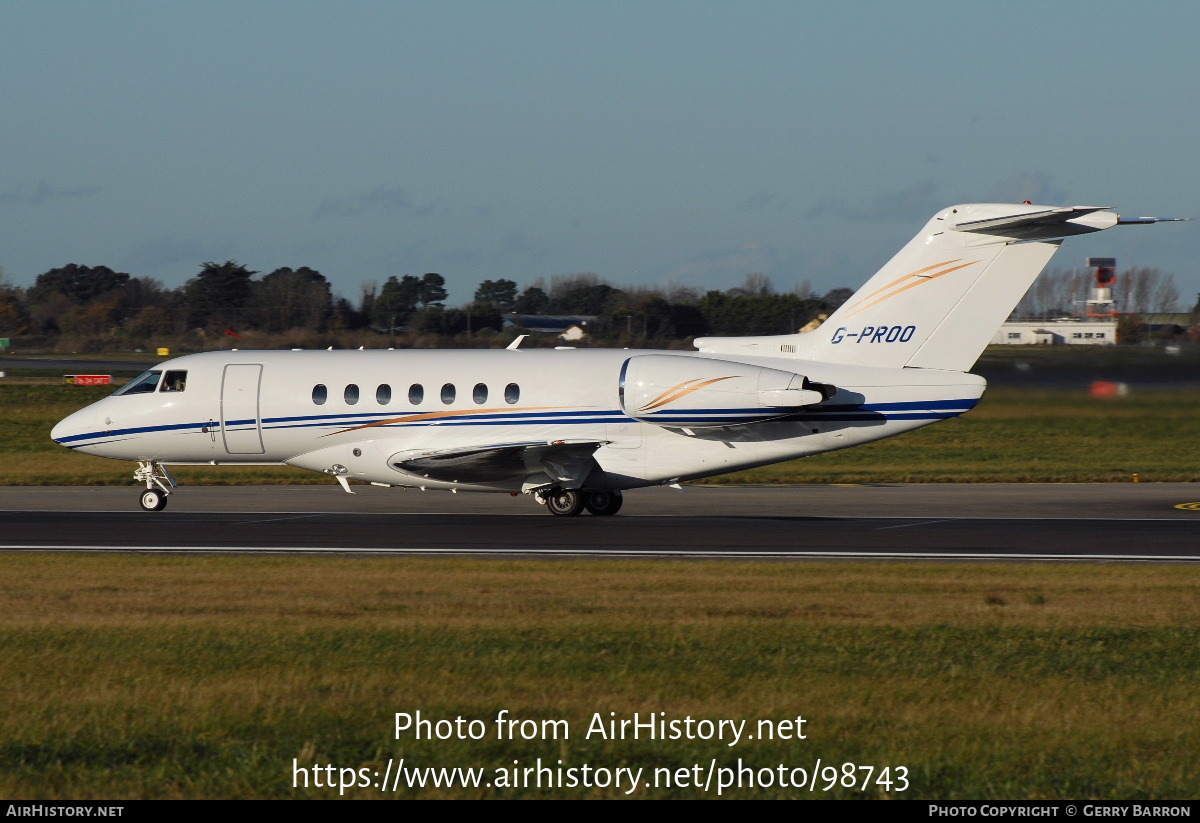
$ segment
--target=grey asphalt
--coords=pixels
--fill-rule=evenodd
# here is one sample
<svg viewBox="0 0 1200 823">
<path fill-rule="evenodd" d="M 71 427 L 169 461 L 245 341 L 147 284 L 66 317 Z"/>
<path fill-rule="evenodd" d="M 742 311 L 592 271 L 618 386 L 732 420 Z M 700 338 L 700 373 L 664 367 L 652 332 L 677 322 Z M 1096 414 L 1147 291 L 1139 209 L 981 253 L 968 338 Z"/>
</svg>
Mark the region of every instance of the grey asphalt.
<svg viewBox="0 0 1200 823">
<path fill-rule="evenodd" d="M 625 508 L 615 517 L 554 518 L 526 497 L 407 491 L 354 485 L 356 495 L 347 495 L 336 486 L 256 487 L 183 487 L 174 494 L 166 511 L 151 514 L 138 509 L 136 487 L 0 488 L 0 549 L 90 551 L 263 551 L 573 556 L 802 558 L 807 557 L 869 557 L 1200 561 L 1200 511 L 1175 508 L 1179 504 L 1200 503 L 1200 484 L 1130 484 L 1114 485 L 887 485 L 758 487 L 688 487 L 682 492 L 662 488 L 627 492 Z"/>
</svg>

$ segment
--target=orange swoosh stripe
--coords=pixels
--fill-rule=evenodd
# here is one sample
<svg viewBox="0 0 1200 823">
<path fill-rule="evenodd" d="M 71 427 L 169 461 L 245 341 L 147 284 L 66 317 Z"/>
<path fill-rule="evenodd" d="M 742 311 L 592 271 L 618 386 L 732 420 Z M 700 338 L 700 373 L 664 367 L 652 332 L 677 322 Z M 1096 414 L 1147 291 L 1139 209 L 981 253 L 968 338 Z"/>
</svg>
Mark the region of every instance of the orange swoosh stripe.
<svg viewBox="0 0 1200 823">
<path fill-rule="evenodd" d="M 322 435 L 323 437 L 391 424 L 418 422 L 482 414 L 573 409 L 584 408 L 576 406 L 555 406 L 549 407 L 494 408 L 431 412 L 403 416 L 374 422 L 348 428 Z"/>
<path fill-rule="evenodd" d="M 692 383 L 697 382 L 701 378 L 692 378 L 679 383 L 664 391 L 646 404 L 643 408 L 644 409 L 654 405 L 661 401 L 669 395 Z"/>
<path fill-rule="evenodd" d="M 933 280 L 939 277 L 972 265 L 980 261 L 971 261 L 942 271 L 923 279 L 917 280 L 875 300 L 847 314 L 846 318 L 851 317 L 879 303 L 892 298 L 910 289 Z"/>
<path fill-rule="evenodd" d="M 938 268 L 944 266 L 959 262 L 960 259 L 951 260 L 929 266 L 904 275 L 878 289 L 870 294 L 865 296 L 848 308 L 853 309 L 858 305 L 893 287 L 898 285 L 909 278 L 919 276 L 927 272 Z"/>
<path fill-rule="evenodd" d="M 640 409 L 641 412 L 650 411 L 660 407 L 681 398 L 712 384 L 723 380 L 732 379 L 733 376 L 725 376 L 711 379 L 685 389 L 679 391 L 664 399 L 653 401 Z M 678 386 L 682 386 L 691 381 L 685 381 Z"/>
</svg>

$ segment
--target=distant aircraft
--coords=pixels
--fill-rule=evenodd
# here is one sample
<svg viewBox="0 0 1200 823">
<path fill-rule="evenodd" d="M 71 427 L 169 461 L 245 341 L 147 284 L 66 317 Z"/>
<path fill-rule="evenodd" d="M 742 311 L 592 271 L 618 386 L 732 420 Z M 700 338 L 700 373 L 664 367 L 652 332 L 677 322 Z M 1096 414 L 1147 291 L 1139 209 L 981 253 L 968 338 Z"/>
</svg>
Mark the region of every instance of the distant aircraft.
<svg viewBox="0 0 1200 823">
<path fill-rule="evenodd" d="M 59 445 L 90 454 L 136 462 L 142 509 L 162 510 L 177 485 L 167 465 L 289 465 L 328 474 L 351 493 L 350 479 L 382 486 L 531 495 L 556 515 L 614 515 L 622 506 L 622 490 L 677 483 L 868 443 L 960 415 L 975 406 L 985 389 L 985 379 L 967 372 L 1065 237 L 1127 224 L 1160 222 L 1159 218 L 1123 219 L 1105 207 L 1050 207 L 1027 204 L 968 204 L 944 209 L 821 326 L 809 332 L 776 336 L 699 338 L 694 352 L 611 349 L 519 349 L 520 338 L 506 350 L 224 351 L 189 355 L 163 362 L 108 397 L 64 418 L 50 434 Z"/>
</svg>

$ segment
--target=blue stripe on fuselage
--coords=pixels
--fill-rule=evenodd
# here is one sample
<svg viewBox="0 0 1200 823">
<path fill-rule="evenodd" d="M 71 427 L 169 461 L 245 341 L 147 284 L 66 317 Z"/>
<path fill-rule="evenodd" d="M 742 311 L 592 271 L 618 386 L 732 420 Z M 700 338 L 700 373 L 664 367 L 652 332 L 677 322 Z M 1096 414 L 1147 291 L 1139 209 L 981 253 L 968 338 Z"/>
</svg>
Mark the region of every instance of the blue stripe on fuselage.
<svg viewBox="0 0 1200 823">
<path fill-rule="evenodd" d="M 881 416 L 896 420 L 939 420 L 957 416 L 977 405 L 978 399 L 963 399 L 856 404 L 818 405 L 795 411 L 760 407 L 739 409 L 705 409 L 657 412 L 638 416 L 649 421 L 668 423 L 684 423 L 688 417 L 704 416 L 707 422 L 715 422 L 723 416 L 730 422 L 753 422 L 753 417 L 786 417 L 796 420 L 826 420 L 832 422 L 876 421 Z M 582 424 L 604 423 L 629 418 L 622 410 L 563 411 L 495 412 L 382 424 L 372 427 L 387 428 L 430 426 Z M 263 418 L 263 428 L 274 431 L 295 428 L 362 426 L 364 418 L 417 417 L 433 412 L 407 412 L 351 413 L 336 415 L 313 415 Z M 118 429 L 66 436 L 55 441 L 66 447 L 84 440 L 194 429 L 198 432 L 214 422 L 207 421 Z M 226 427 L 254 425 L 255 419 L 226 421 Z"/>
</svg>

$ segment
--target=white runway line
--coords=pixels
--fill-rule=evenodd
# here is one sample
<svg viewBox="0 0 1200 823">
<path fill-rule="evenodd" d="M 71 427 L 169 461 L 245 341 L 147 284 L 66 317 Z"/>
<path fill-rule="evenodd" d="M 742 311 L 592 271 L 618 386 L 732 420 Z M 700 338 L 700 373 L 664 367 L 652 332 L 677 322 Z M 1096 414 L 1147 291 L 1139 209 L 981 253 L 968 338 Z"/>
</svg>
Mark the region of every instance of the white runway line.
<svg viewBox="0 0 1200 823">
<path fill-rule="evenodd" d="M 222 553 L 363 554 L 416 555 L 477 555 L 527 557 L 532 556 L 630 558 L 751 559 L 890 559 L 949 560 L 1022 560 L 1112 562 L 1200 562 L 1200 555 L 1139 555 L 964 552 L 835 551 L 719 551 L 663 550 L 453 548 L 415 548 L 279 547 L 244 546 L 182 546 L 142 547 L 100 545 L 0 544 L 0 551 L 39 551 L 65 553 L 145 553 L 149 554 Z"/>
<path fill-rule="evenodd" d="M 898 529 L 929 525 L 939 523 L 950 522 L 954 519 L 948 518 L 942 518 L 944 519 L 930 520 L 924 520 L 919 522 L 909 523 L 891 526 L 880 527 L 876 530 Z"/>
<path fill-rule="evenodd" d="M 66 510 L 48 509 L 0 510 L 0 516 L 19 514 L 123 514 L 150 517 L 156 516 L 201 515 L 222 517 L 268 515 L 285 519 L 289 516 L 319 517 L 360 516 L 410 517 L 415 516 L 445 516 L 459 518 L 502 517 L 510 516 L 541 517 L 546 513 L 540 509 L 517 512 L 456 512 L 448 510 L 430 511 L 346 511 L 298 512 L 286 511 L 178 510 L 152 513 L 131 509 Z M 662 518 L 691 519 L 698 517 L 729 518 L 780 518 L 853 521 L 874 520 L 915 520 L 914 515 L 837 515 L 796 514 L 785 512 L 748 512 L 726 511 L 721 513 L 637 514 L 620 514 L 615 520 Z M 911 525 L 922 525 L 926 522 L 1016 521 L 1072 521 L 1141 523 L 1146 522 L 1177 523 L 1199 522 L 1200 518 L 1187 516 L 1155 517 L 1032 516 L 997 516 L 978 515 L 941 518 Z M 580 522 L 573 518 L 561 518 L 566 522 Z"/>
<path fill-rule="evenodd" d="M 319 513 L 313 514 L 290 514 L 268 518 L 244 520 L 237 520 L 231 525 L 239 525 L 294 520 L 325 516 Z"/>
</svg>

